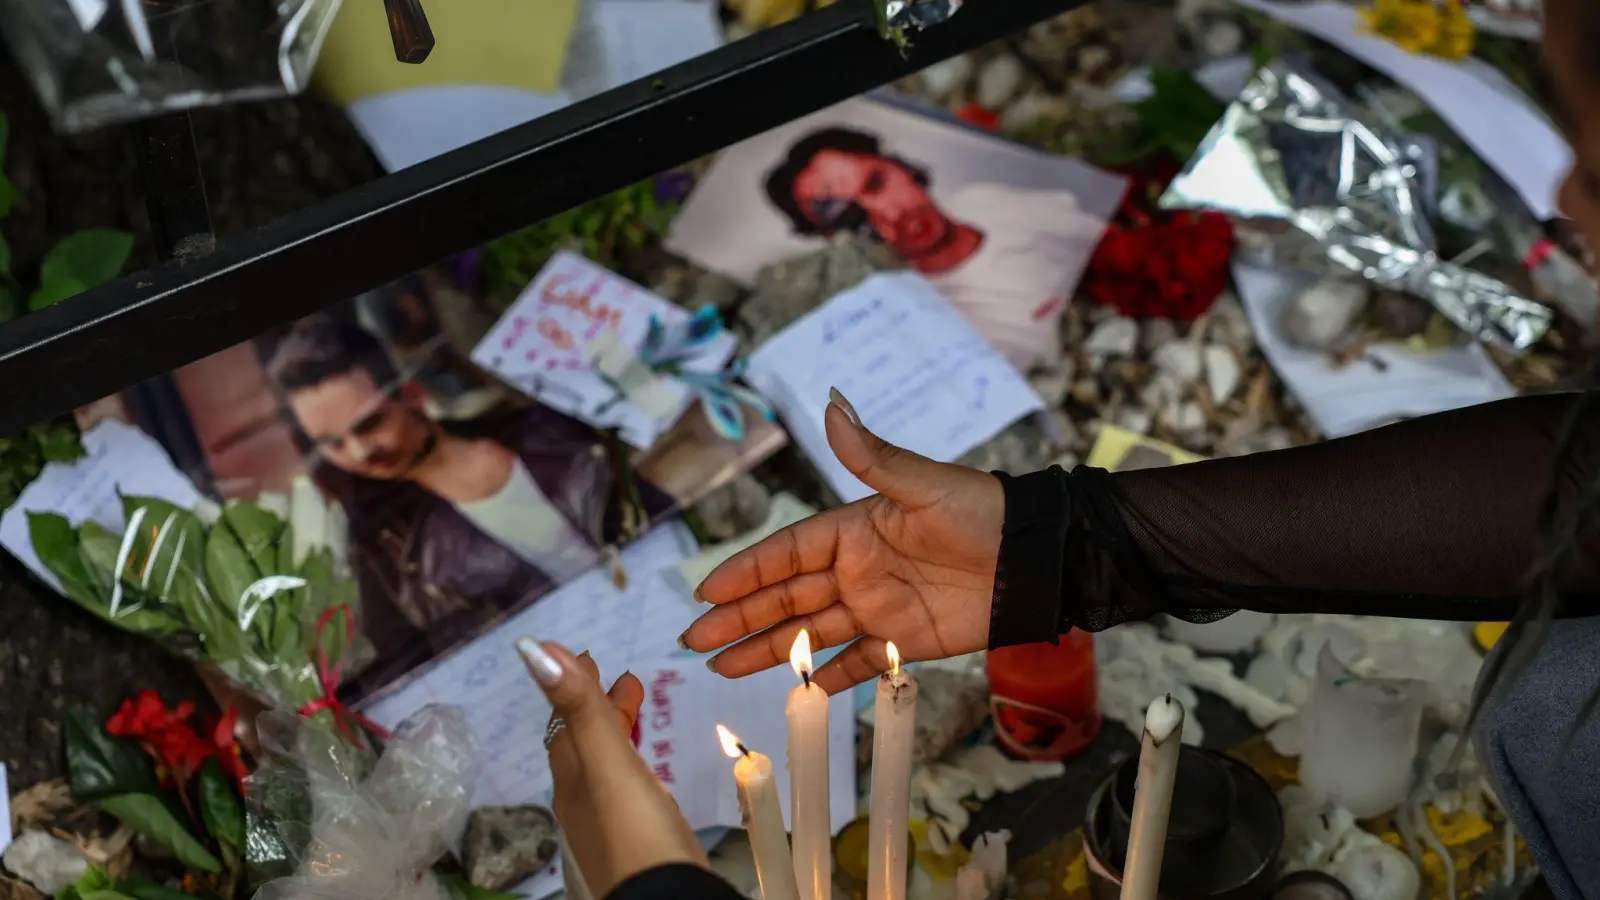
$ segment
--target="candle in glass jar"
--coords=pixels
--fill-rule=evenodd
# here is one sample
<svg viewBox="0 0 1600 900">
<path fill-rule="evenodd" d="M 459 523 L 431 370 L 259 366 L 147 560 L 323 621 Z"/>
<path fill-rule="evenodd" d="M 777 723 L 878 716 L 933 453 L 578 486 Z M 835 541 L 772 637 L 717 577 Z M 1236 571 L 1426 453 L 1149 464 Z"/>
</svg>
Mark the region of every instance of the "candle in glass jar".
<svg viewBox="0 0 1600 900">
<path fill-rule="evenodd" d="M 716 728 L 725 754 L 735 759 L 734 772 L 741 812 L 755 862 L 762 900 L 799 900 L 787 833 L 785 829 L 772 764 L 765 755 L 747 750 L 730 730 L 719 724 Z"/>
<path fill-rule="evenodd" d="M 828 694 L 811 681 L 812 659 L 808 633 L 801 629 L 792 647 L 791 664 L 802 683 L 790 692 L 786 707 L 791 798 L 792 853 L 799 893 L 803 900 L 830 900 L 832 877 L 828 734 Z"/>
<path fill-rule="evenodd" d="M 909 797 L 917 692 L 917 683 L 902 671 L 899 653 L 892 642 L 886 646 L 890 667 L 877 682 L 874 726 L 869 839 L 868 900 L 905 900 L 909 819 Z"/>
</svg>

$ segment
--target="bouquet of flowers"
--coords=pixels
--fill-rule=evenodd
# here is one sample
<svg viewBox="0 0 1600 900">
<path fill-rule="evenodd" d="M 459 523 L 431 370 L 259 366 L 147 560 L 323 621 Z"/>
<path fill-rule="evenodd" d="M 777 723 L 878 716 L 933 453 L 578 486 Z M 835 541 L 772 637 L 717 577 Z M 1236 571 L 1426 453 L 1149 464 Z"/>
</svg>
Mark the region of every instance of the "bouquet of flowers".
<svg viewBox="0 0 1600 900">
<path fill-rule="evenodd" d="M 269 706 L 326 715 L 329 724 L 344 729 L 344 719 L 332 698 L 339 671 L 362 664 L 371 656 L 355 627 L 356 585 L 345 570 L 342 512 L 326 504 L 309 480 L 301 479 L 290 496 L 264 494 L 255 501 L 230 501 L 214 518 L 150 497 L 122 496 L 125 527 L 119 535 L 92 521 L 75 528 L 63 515 L 29 512 L 30 536 L 35 554 L 57 578 L 66 597 L 113 625 L 163 642 L 181 654 L 209 662 Z"/>
</svg>

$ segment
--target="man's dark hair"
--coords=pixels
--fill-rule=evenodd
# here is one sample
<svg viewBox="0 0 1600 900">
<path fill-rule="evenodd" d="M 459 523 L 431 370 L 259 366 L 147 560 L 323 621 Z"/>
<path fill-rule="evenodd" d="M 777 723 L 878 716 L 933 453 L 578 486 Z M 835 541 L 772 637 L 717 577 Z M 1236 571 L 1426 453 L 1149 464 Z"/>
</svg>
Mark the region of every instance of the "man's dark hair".
<svg viewBox="0 0 1600 900">
<path fill-rule="evenodd" d="M 278 341 L 264 367 L 268 375 L 285 393 L 315 386 L 332 377 L 363 370 L 380 388 L 389 385 L 396 377 L 395 368 L 379 341 L 353 321 L 336 315 L 318 314 L 297 321 Z"/>
<path fill-rule="evenodd" d="M 769 200 L 789 219 L 795 233 L 802 235 L 820 235 L 836 230 L 870 231 L 865 212 L 855 204 L 829 228 L 813 220 L 802 207 L 794 192 L 794 182 L 816 155 L 826 150 L 884 159 L 902 167 L 921 185 L 926 186 L 930 180 L 927 171 L 901 158 L 884 153 L 879 138 L 869 133 L 842 127 L 828 127 L 811 133 L 792 144 L 784 161 L 768 173 L 764 186 Z"/>
</svg>

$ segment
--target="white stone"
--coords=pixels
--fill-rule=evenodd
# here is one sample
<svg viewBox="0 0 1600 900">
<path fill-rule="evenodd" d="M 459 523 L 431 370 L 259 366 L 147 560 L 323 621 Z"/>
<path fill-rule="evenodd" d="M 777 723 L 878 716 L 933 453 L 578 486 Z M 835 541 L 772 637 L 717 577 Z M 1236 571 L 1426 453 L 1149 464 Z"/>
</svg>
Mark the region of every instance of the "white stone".
<svg viewBox="0 0 1600 900">
<path fill-rule="evenodd" d="M 1030 92 L 1018 98 L 1006 106 L 1001 115 L 999 124 L 1002 132 L 1010 132 L 1031 126 L 1040 120 L 1064 117 L 1067 113 L 1067 106 L 1060 99 L 1040 92 Z"/>
<path fill-rule="evenodd" d="M 1239 52 L 1244 42 L 1244 33 L 1237 23 L 1226 20 L 1218 20 L 1206 24 L 1202 29 L 1199 41 L 1201 53 L 1209 59 L 1218 59 L 1231 56 Z"/>
<path fill-rule="evenodd" d="M 1203 355 L 1206 380 L 1213 402 L 1219 406 L 1226 403 L 1232 397 L 1242 381 L 1243 372 L 1236 356 L 1229 348 L 1215 344 L 1209 344 L 1204 348 Z"/>
<path fill-rule="evenodd" d="M 1198 380 L 1202 372 L 1202 364 L 1200 347 L 1191 341 L 1178 340 L 1169 342 L 1159 347 L 1152 355 L 1152 361 L 1159 371 L 1166 374 L 1184 388 Z"/>
<path fill-rule="evenodd" d="M 1207 423 L 1204 413 L 1198 403 L 1192 401 L 1179 404 L 1173 412 L 1171 419 L 1171 425 L 1175 431 L 1182 435 L 1187 436 L 1203 435 Z"/>
<path fill-rule="evenodd" d="M 1181 399 L 1185 392 L 1186 386 L 1172 375 L 1163 371 L 1157 371 L 1141 389 L 1139 397 L 1141 404 L 1147 408 L 1164 408 Z"/>
<path fill-rule="evenodd" d="M 1111 316 L 1097 324 L 1084 342 L 1084 348 L 1091 356 L 1106 357 L 1124 357 L 1132 355 L 1137 347 L 1139 338 L 1139 327 L 1137 322 L 1130 318 L 1119 316 Z"/>
<path fill-rule="evenodd" d="M 1138 434 L 1143 435 L 1148 433 L 1153 424 L 1153 415 L 1143 408 L 1129 407 L 1119 411 L 1114 420 L 1114 424 L 1128 431 Z"/>
<path fill-rule="evenodd" d="M 1006 53 L 991 59 L 978 73 L 975 98 L 980 105 L 991 110 L 1001 110 L 1006 104 L 1022 87 L 1025 71 L 1020 61 L 1013 55 Z"/>
<path fill-rule="evenodd" d="M 1142 320 L 1140 346 L 1145 353 L 1153 353 L 1165 344 L 1177 340 L 1179 336 L 1176 326 L 1170 319 L 1157 317 Z"/>
<path fill-rule="evenodd" d="M 975 67 L 969 56 L 957 55 L 923 69 L 920 73 L 922 87 L 927 94 L 937 99 L 943 99 L 963 87 L 970 79 Z"/>
<path fill-rule="evenodd" d="M 1077 67 L 1080 72 L 1089 73 L 1097 72 L 1109 66 L 1113 60 L 1112 50 L 1102 45 L 1094 44 L 1083 46 L 1077 53 Z"/>
<path fill-rule="evenodd" d="M 1330 350 L 1344 337 L 1370 300 L 1370 293 L 1364 285 L 1341 279 L 1324 279 L 1309 287 L 1293 300 L 1280 319 L 1280 324 L 1287 338 L 1305 349 Z"/>
<path fill-rule="evenodd" d="M 46 895 L 53 895 L 74 884 L 83 876 L 89 865 L 89 861 L 75 844 L 33 828 L 18 835 L 0 858 L 7 870 Z"/>
<path fill-rule="evenodd" d="M 1065 400 L 1070 390 L 1074 374 L 1070 367 L 1063 370 L 1040 370 L 1029 376 L 1028 381 L 1048 407 L 1059 407 Z"/>
</svg>

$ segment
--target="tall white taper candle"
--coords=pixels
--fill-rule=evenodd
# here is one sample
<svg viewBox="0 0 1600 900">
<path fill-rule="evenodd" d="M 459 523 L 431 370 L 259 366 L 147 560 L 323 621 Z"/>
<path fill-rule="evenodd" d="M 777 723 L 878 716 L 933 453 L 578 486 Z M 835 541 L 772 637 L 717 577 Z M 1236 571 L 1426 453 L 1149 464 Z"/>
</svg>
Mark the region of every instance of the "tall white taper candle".
<svg viewBox="0 0 1600 900">
<path fill-rule="evenodd" d="M 1126 863 L 1122 879 L 1121 900 L 1157 900 L 1173 791 L 1178 766 L 1185 710 L 1171 695 L 1165 695 L 1152 703 L 1148 709 L 1142 740 Z"/>
<path fill-rule="evenodd" d="M 742 816 L 752 850 L 763 900 L 799 900 L 787 833 L 785 829 L 771 762 L 764 754 L 748 751 L 726 727 L 718 725 L 717 729 L 724 751 L 735 759 L 734 772 Z"/>
<path fill-rule="evenodd" d="M 791 793 L 790 815 L 793 859 L 798 889 L 802 900 L 831 900 L 832 869 L 829 774 L 828 694 L 811 681 L 812 660 L 808 633 L 801 629 L 791 651 L 792 666 L 802 683 L 790 691 L 786 707 L 788 730 L 788 758 Z"/>
<path fill-rule="evenodd" d="M 909 795 L 918 685 L 901 669 L 899 653 L 892 642 L 886 648 L 891 667 L 877 682 L 872 765 L 867 900 L 905 900 L 909 817 Z"/>
</svg>

